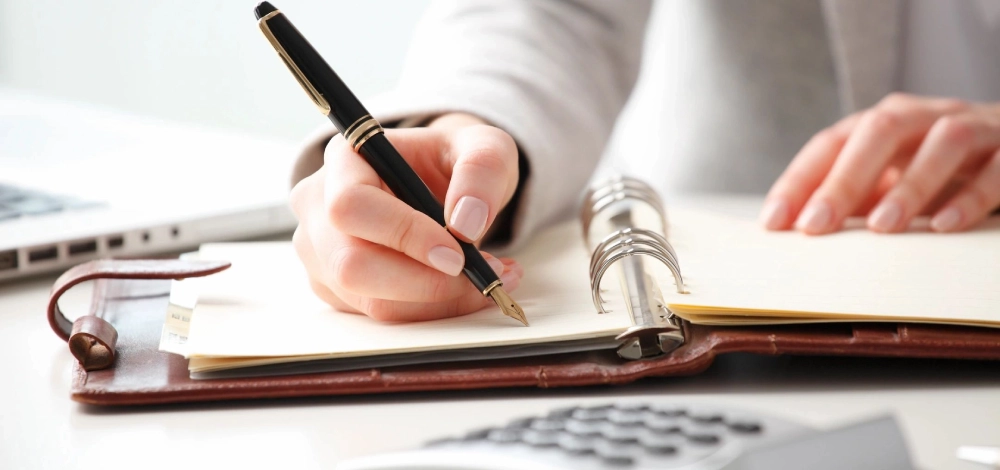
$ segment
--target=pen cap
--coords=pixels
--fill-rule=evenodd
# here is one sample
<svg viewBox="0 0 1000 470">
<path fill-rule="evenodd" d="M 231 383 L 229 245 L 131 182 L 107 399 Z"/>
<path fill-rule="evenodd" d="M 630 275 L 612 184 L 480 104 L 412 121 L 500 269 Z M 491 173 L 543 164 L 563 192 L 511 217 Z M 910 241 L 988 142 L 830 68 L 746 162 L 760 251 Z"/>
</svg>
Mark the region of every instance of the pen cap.
<svg viewBox="0 0 1000 470">
<path fill-rule="evenodd" d="M 329 65 L 286 17 L 281 12 L 268 2 L 262 2 L 254 9 L 260 28 L 280 57 L 321 113 L 328 116 L 342 134 L 351 124 L 368 114 L 366 109 Z"/>
</svg>

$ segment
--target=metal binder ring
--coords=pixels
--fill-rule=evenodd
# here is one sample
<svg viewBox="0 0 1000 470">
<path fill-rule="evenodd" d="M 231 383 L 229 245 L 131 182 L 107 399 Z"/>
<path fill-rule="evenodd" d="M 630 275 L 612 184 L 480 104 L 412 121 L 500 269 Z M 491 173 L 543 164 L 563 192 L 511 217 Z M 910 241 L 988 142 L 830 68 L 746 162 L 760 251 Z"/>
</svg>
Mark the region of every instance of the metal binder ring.
<svg viewBox="0 0 1000 470">
<path fill-rule="evenodd" d="M 593 202 L 588 211 L 585 211 L 583 219 L 583 228 L 586 241 L 589 245 L 590 226 L 596 216 L 602 211 L 613 204 L 620 201 L 631 200 L 640 201 L 650 206 L 655 212 L 660 220 L 660 225 L 666 231 L 667 223 L 663 207 L 658 199 L 648 199 L 649 195 L 643 192 L 638 192 L 630 190 L 625 190 L 609 194 Z"/>
<path fill-rule="evenodd" d="M 661 249 L 672 258 L 673 262 L 679 266 L 678 258 L 671 245 L 664 236 L 654 231 L 632 227 L 627 227 L 607 235 L 595 248 L 592 255 L 590 269 L 590 273 L 593 274 L 596 268 L 597 261 L 604 252 L 608 251 L 608 245 L 617 244 L 618 240 L 632 234 L 642 237 L 647 237 L 655 240 L 658 244 L 657 248 Z"/>
<path fill-rule="evenodd" d="M 631 246 L 642 246 L 654 250 L 663 257 L 667 266 L 675 276 L 675 280 L 679 280 L 678 287 L 678 292 L 683 293 L 683 277 L 681 276 L 680 267 L 675 256 L 663 246 L 654 240 L 646 239 L 638 239 L 631 237 L 624 237 L 617 240 L 612 244 L 599 251 L 595 251 L 591 261 L 589 272 L 592 280 L 595 279 L 596 273 L 606 266 L 610 263 L 609 259 L 613 257 L 616 252 Z"/>
<path fill-rule="evenodd" d="M 671 255 L 659 245 L 652 241 L 644 239 L 626 238 L 606 249 L 596 258 L 592 260 L 590 275 L 593 279 L 599 270 L 608 263 L 608 259 L 614 256 L 614 253 L 629 247 L 643 247 L 647 249 L 652 249 L 662 256 L 671 272 L 675 274 L 676 279 L 680 272 L 679 265 Z M 682 293 L 683 280 L 681 277 L 678 287 L 678 292 Z"/>
<path fill-rule="evenodd" d="M 581 212 L 585 242 L 589 245 L 590 241 L 590 227 L 596 215 L 609 206 L 617 202 L 627 200 L 633 200 L 645 203 L 657 213 L 664 231 L 667 227 L 667 222 L 663 205 L 656 193 L 650 186 L 640 180 L 628 177 L 618 177 L 606 184 L 588 191 Z"/>
<path fill-rule="evenodd" d="M 609 267 L 618 261 L 626 257 L 638 255 L 643 255 L 650 256 L 658 260 L 670 269 L 674 277 L 678 292 L 683 294 L 688 292 L 683 287 L 683 280 L 680 273 L 660 251 L 648 249 L 643 247 L 630 246 L 615 253 L 604 262 L 597 273 L 593 278 L 592 293 L 592 299 L 600 314 L 607 313 L 603 306 L 603 300 L 600 294 L 600 285 L 604 275 Z"/>
</svg>

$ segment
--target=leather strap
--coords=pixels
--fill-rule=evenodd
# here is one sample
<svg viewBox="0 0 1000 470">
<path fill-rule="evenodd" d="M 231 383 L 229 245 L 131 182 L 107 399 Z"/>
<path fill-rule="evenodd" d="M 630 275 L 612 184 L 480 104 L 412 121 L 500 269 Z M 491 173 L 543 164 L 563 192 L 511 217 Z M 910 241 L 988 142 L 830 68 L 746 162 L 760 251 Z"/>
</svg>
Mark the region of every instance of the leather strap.
<svg viewBox="0 0 1000 470">
<path fill-rule="evenodd" d="M 109 260 L 91 261 L 71 268 L 58 278 L 51 291 L 47 311 L 49 323 L 54 332 L 62 339 L 68 341 L 70 350 L 86 371 L 108 368 L 114 361 L 118 334 L 113 325 L 99 315 L 102 310 L 101 304 L 107 300 L 102 292 L 96 292 L 90 313 L 70 322 L 59 308 L 58 302 L 61 296 L 72 287 L 85 281 L 101 279 L 138 279 L 157 280 L 182 279 L 210 275 L 230 268 L 230 262 L 162 259 L 158 260 Z"/>
</svg>

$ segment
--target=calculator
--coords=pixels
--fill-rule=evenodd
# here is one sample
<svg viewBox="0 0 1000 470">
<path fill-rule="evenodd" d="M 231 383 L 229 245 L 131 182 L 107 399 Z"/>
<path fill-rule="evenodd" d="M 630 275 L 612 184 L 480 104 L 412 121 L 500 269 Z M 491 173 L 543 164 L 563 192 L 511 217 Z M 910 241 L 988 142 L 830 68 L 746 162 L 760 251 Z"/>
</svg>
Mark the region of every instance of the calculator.
<svg viewBox="0 0 1000 470">
<path fill-rule="evenodd" d="M 528 469 L 551 470 L 669 469 L 700 470 L 773 470 L 777 469 L 842 470 L 913 470 L 905 442 L 893 417 L 885 416 L 833 429 L 819 430 L 779 417 L 735 409 L 690 404 L 621 402 L 594 406 L 578 406 L 556 409 L 542 415 L 521 417 L 506 423 L 432 440 L 417 450 L 365 457 L 341 463 L 337 470 L 505 470 Z"/>
</svg>

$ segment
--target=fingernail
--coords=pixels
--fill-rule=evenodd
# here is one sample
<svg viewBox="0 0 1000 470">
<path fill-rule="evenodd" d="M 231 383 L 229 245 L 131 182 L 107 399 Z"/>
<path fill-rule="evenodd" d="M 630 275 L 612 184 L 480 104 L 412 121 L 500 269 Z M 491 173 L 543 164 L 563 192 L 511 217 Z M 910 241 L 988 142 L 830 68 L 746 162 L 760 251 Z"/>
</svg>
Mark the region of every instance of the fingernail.
<svg viewBox="0 0 1000 470">
<path fill-rule="evenodd" d="M 504 270 L 504 266 L 503 262 L 499 259 L 494 257 L 487 257 L 486 260 L 490 266 L 498 276 L 502 274 Z"/>
<path fill-rule="evenodd" d="M 782 199 L 779 199 L 767 202 L 761 212 L 760 220 L 767 230 L 777 230 L 783 227 L 788 216 L 789 208 L 788 203 Z"/>
<path fill-rule="evenodd" d="M 515 272 L 509 271 L 503 274 L 500 278 L 503 285 L 505 291 L 512 291 L 518 287 L 520 283 L 520 278 Z"/>
<path fill-rule="evenodd" d="M 462 271 L 463 265 L 463 260 L 461 254 L 451 248 L 444 246 L 436 246 L 429 251 L 428 255 L 428 259 L 431 265 L 444 273 L 453 276 L 457 276 Z"/>
<path fill-rule="evenodd" d="M 459 200 L 454 209 L 450 222 L 451 227 L 470 240 L 478 240 L 484 231 L 488 215 L 489 209 L 485 202 L 477 198 L 469 196 L 465 196 Z"/>
<path fill-rule="evenodd" d="M 936 231 L 943 232 L 951 231 L 957 229 L 961 222 L 962 218 L 961 212 L 956 207 L 949 207 L 933 217 L 930 223 L 932 229 Z"/>
<path fill-rule="evenodd" d="M 902 216 L 902 207 L 897 201 L 888 201 L 878 206 L 868 218 L 868 225 L 875 230 L 882 232 L 888 232 L 894 230 L 898 224 Z"/>
<path fill-rule="evenodd" d="M 832 219 L 832 210 L 828 202 L 821 201 L 809 205 L 801 214 L 796 223 L 796 228 L 803 231 L 815 233 L 824 231 L 829 225 Z"/>
</svg>

